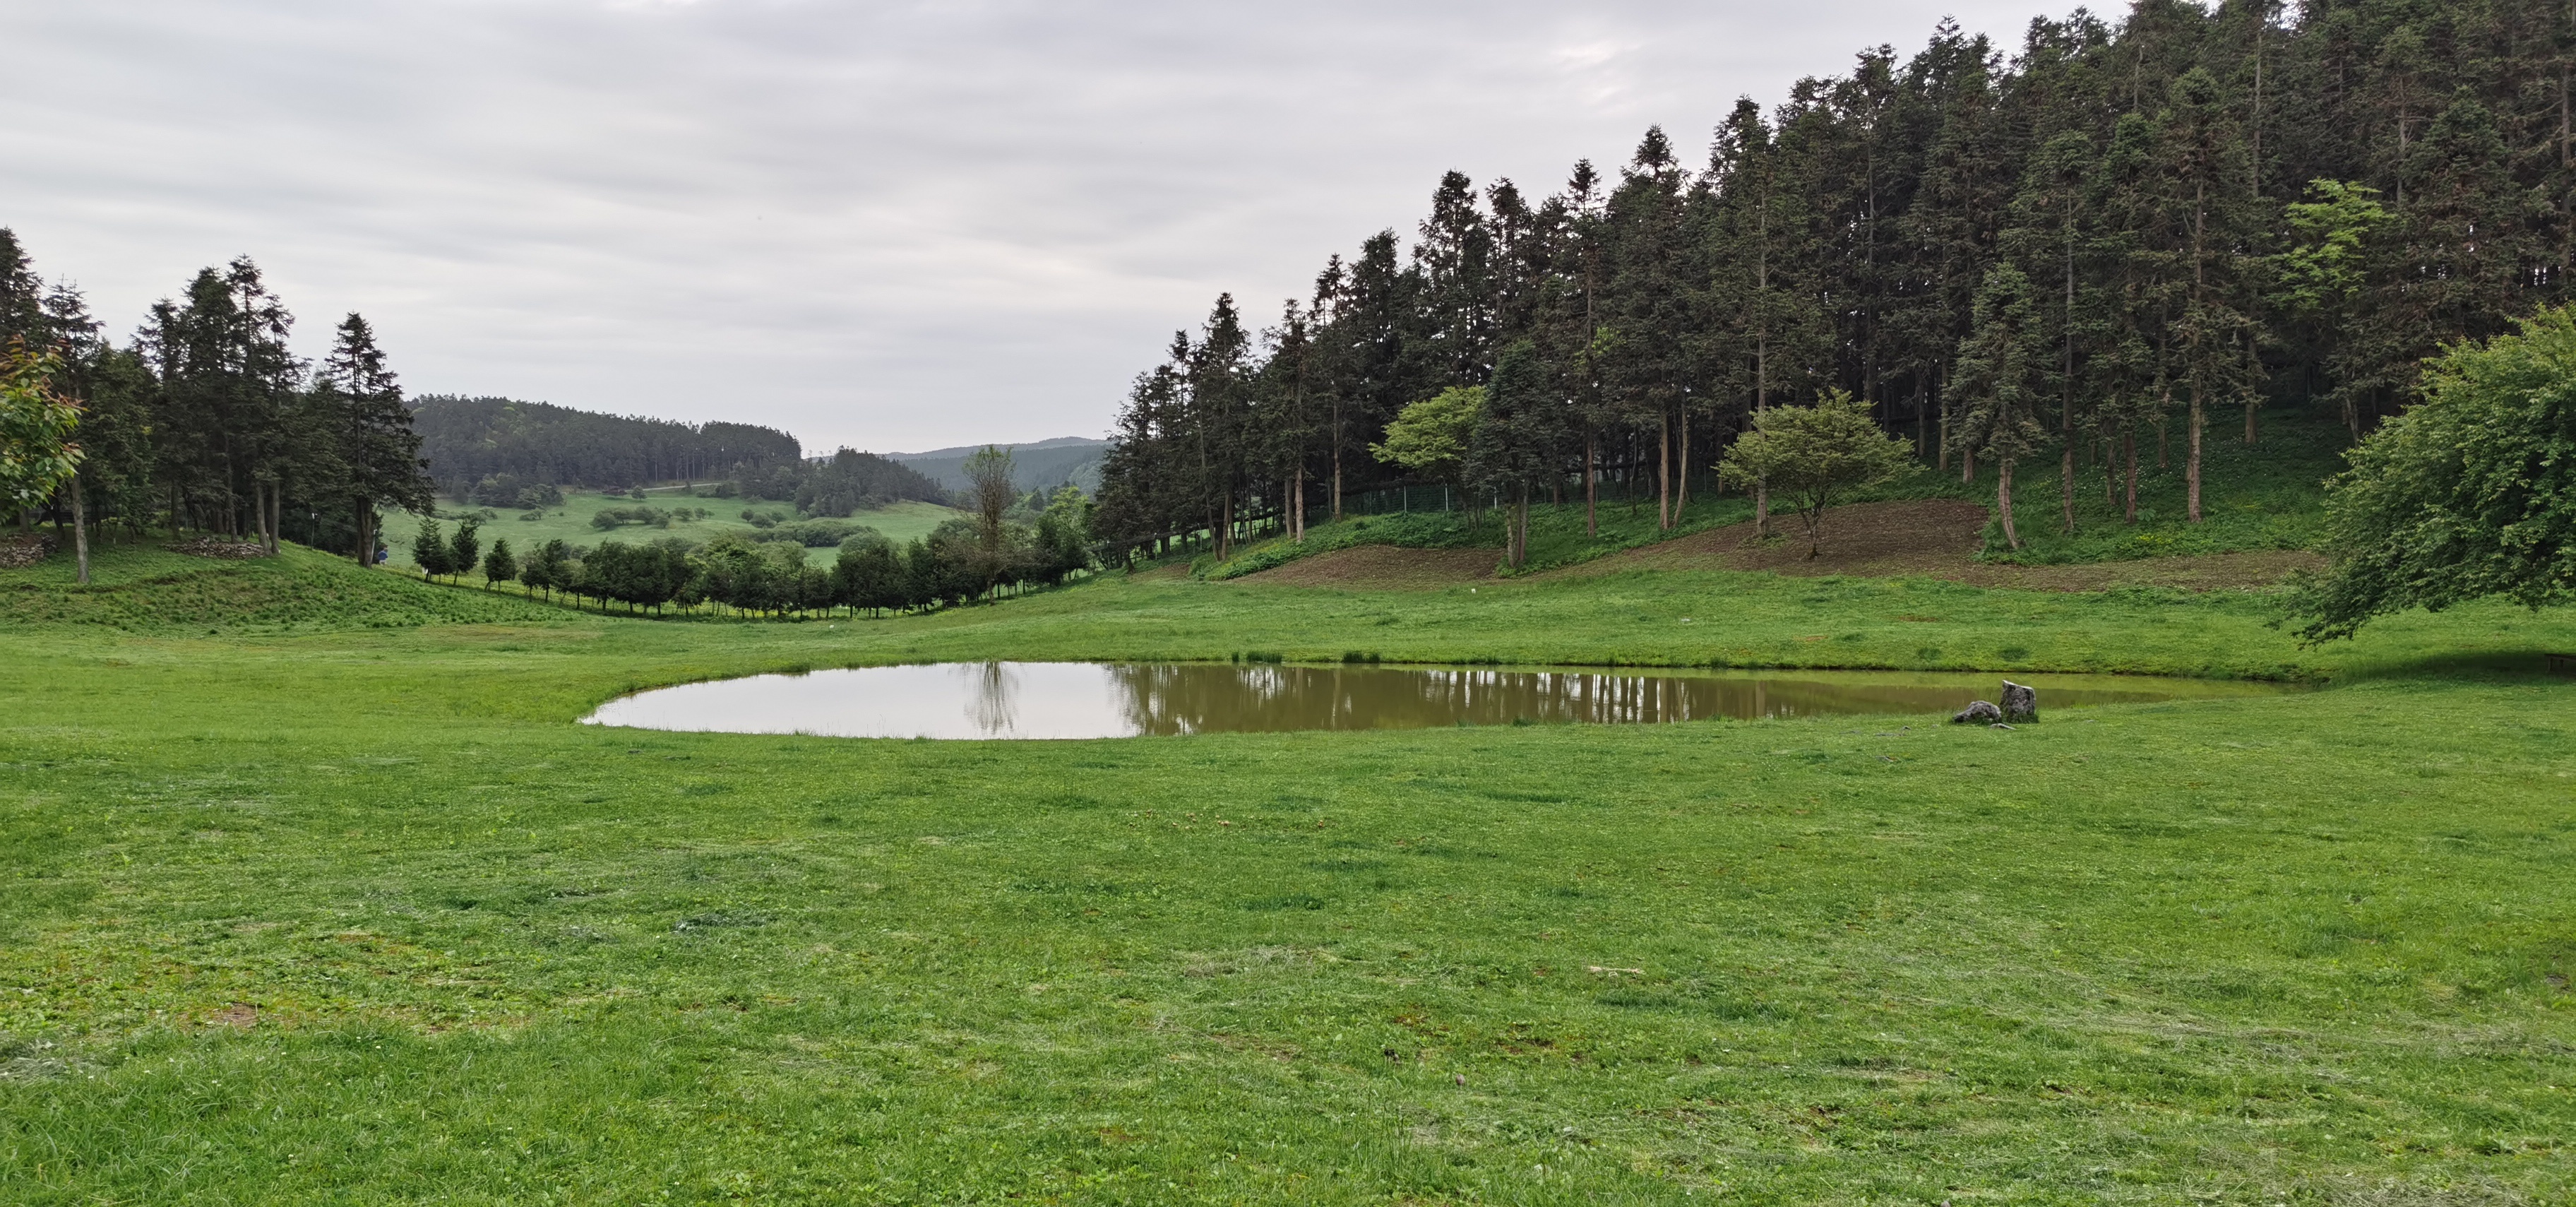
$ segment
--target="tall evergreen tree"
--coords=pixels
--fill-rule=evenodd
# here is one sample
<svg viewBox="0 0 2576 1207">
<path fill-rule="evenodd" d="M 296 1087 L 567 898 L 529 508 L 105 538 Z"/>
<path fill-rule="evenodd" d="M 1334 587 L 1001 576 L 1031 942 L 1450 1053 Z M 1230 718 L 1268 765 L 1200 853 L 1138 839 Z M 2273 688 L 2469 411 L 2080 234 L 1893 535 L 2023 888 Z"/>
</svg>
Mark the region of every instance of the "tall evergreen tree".
<svg viewBox="0 0 2576 1207">
<path fill-rule="evenodd" d="M 352 510 L 356 537 L 354 555 L 361 564 L 373 564 L 378 540 L 378 509 L 390 505 L 426 515 L 433 505 L 432 485 L 419 454 L 420 437 L 413 429 L 396 376 L 389 369 L 369 323 L 353 312 L 336 328 L 334 345 L 320 372 L 320 391 L 328 418 L 327 439 L 336 456 L 338 493 Z"/>
<path fill-rule="evenodd" d="M 2041 446 L 2046 436 L 2039 417 L 2048 400 L 2049 332 L 2028 276 L 2008 260 L 1991 269 L 1977 296 L 1972 319 L 1972 334 L 1961 350 L 1955 387 L 1965 406 L 1963 428 L 1969 447 L 1994 460 L 1997 471 L 1996 513 L 2009 549 L 2021 548 L 2015 520 L 2013 490 L 2015 465 Z"/>
</svg>

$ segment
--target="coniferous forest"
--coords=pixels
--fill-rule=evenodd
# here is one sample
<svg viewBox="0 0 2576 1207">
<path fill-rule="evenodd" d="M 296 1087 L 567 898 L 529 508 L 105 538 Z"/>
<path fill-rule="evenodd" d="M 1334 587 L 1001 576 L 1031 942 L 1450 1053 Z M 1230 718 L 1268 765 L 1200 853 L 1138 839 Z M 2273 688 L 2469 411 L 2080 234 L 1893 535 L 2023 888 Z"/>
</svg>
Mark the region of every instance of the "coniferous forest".
<svg viewBox="0 0 2576 1207">
<path fill-rule="evenodd" d="M 1407 246 L 1389 229 L 1326 261 L 1311 290 L 1266 323 L 1226 296 L 1133 384 L 1104 473 L 1099 531 L 1135 549 L 1205 530 L 1217 545 L 1341 512 L 1345 496 L 1402 475 L 1370 455 L 1402 408 L 1457 388 L 1483 391 L 1481 417 L 1462 447 L 1461 482 L 1510 507 L 1536 496 L 1591 503 L 1606 490 L 1652 499 L 1668 524 L 1755 413 L 1848 393 L 1928 463 L 1995 486 L 2008 542 L 2015 485 L 2058 496 L 2071 529 L 2077 490 L 2102 492 L 2135 520 L 2139 460 L 2181 465 L 2196 523 L 2208 440 L 2261 441 L 2266 408 L 2319 409 L 2358 437 L 2408 404 L 2423 359 L 2453 340 L 2489 337 L 2564 295 L 2576 223 L 2576 133 L 2569 94 L 2576 12 L 2527 0 L 2396 3 L 2142 0 L 2120 15 L 2038 19 L 2010 46 L 1942 24 L 1919 51 L 1868 48 L 1843 73 L 1803 79 L 1774 110 L 1743 99 L 1700 140 L 1651 128 L 1615 171 L 1580 162 L 1552 193 L 1446 173 Z"/>
<path fill-rule="evenodd" d="M 197 272 L 179 297 L 156 302 L 129 344 L 117 345 L 76 288 L 38 278 L 14 233 L 0 227 L 0 347 L 60 357 L 50 387 L 80 406 L 78 474 L 39 509 L 56 519 L 134 534 L 155 527 L 253 539 L 273 554 L 281 539 L 352 554 L 376 546 L 379 508 L 430 509 L 432 496 L 409 411 L 368 322 L 353 312 L 335 328 L 332 349 L 318 366 L 294 356 L 286 344 L 295 319 L 247 258 Z"/>
<path fill-rule="evenodd" d="M 652 482 L 699 480 L 796 464 L 802 449 L 793 435 L 770 427 L 717 421 L 697 425 L 646 417 L 609 415 L 505 398 L 428 395 L 414 401 L 414 423 L 422 438 L 422 451 L 443 494 L 465 500 L 488 479 L 508 478 L 530 484 L 616 489 Z"/>
</svg>

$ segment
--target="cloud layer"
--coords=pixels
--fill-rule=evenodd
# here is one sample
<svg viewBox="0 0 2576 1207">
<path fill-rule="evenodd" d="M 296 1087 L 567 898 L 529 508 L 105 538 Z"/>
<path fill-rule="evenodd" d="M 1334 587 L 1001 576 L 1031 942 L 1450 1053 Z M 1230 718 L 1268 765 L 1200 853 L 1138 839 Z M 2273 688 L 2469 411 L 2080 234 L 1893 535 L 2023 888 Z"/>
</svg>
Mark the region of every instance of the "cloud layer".
<svg viewBox="0 0 2576 1207">
<path fill-rule="evenodd" d="M 1372 230 L 1410 227 L 1445 168 L 1550 192 L 1577 157 L 1619 162 L 1652 122 L 1696 147 L 1739 93 L 1775 101 L 1798 75 L 1839 72 L 1865 44 L 1917 47 L 1945 11 L 2010 47 L 2033 12 L 2026 0 L 1939 5 L 1883 0 L 1799 6 L 1747 3 L 1474 4 L 856 3 L 820 0 L 31 0 L 6 3 L 13 70 L 0 80 L 0 212 L 52 276 L 74 279 L 119 329 L 201 266 L 249 253 L 305 318 L 309 343 L 345 310 L 367 312 L 414 391 L 490 393 L 689 420 L 728 418 L 784 426 L 814 447 L 912 448 L 1102 432 L 1130 376 L 1225 289 L 1262 314 Z"/>
</svg>

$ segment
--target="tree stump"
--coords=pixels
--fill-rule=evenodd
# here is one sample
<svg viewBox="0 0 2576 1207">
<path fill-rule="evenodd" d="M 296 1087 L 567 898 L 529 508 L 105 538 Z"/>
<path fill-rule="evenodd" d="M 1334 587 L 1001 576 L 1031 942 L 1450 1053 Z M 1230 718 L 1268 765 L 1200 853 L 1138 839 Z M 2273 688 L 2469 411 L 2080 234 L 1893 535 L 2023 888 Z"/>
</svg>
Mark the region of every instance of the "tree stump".
<svg viewBox="0 0 2576 1207">
<path fill-rule="evenodd" d="M 2020 723 L 2037 721 L 2037 702 L 2035 688 L 2005 680 L 2003 684 L 2001 715 L 2002 721 Z"/>
</svg>

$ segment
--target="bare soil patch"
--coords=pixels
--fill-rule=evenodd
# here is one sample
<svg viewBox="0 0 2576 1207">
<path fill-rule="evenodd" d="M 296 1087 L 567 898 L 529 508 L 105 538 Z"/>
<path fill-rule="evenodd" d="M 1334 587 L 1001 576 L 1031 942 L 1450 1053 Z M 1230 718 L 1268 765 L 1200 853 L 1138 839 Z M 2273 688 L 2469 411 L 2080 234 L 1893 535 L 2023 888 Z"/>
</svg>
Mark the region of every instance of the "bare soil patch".
<svg viewBox="0 0 2576 1207">
<path fill-rule="evenodd" d="M 1244 577 L 1240 581 L 1259 584 L 1377 590 L 1392 589 L 1433 589 L 1492 579 L 1501 552 L 1496 549 L 1417 549 L 1370 545 L 1329 551 Z"/>
</svg>

